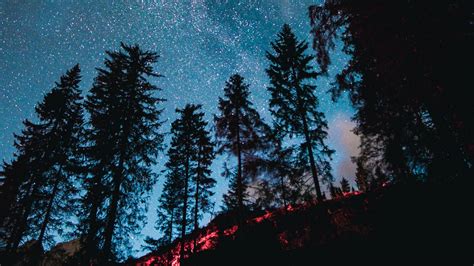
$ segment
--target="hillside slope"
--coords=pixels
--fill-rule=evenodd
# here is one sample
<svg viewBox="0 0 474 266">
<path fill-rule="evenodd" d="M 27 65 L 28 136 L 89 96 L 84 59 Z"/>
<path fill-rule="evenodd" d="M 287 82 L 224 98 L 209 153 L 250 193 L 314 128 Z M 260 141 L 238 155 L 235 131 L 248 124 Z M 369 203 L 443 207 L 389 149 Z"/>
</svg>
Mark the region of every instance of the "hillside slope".
<svg viewBox="0 0 474 266">
<path fill-rule="evenodd" d="M 429 186 L 425 184 L 412 184 L 408 185 L 393 185 L 368 193 L 356 195 L 352 194 L 342 198 L 327 201 L 321 204 L 310 204 L 295 206 L 259 213 L 250 213 L 246 223 L 239 229 L 232 214 L 220 215 L 199 232 L 189 235 L 186 244 L 188 253 L 182 265 L 305 265 L 322 262 L 334 264 L 343 261 L 366 261 L 381 258 L 396 260 L 416 257 L 430 259 L 437 257 L 456 259 L 473 259 L 467 247 L 460 244 L 472 238 L 472 230 L 467 215 L 470 196 L 460 191 L 459 185 Z M 175 240 L 173 244 L 134 260 L 126 262 L 129 265 L 179 265 L 179 242 Z M 194 237 L 198 240 L 194 253 L 192 245 Z"/>
</svg>

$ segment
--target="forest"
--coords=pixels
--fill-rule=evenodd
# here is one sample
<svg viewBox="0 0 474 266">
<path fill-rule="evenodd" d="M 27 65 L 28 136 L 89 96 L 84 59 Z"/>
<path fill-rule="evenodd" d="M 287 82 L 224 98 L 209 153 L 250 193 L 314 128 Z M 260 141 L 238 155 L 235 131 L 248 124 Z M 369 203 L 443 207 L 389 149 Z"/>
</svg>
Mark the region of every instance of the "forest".
<svg viewBox="0 0 474 266">
<path fill-rule="evenodd" d="M 121 43 L 116 50 L 107 51 L 88 90 L 81 91 L 81 66 L 73 62 L 34 108 L 35 119 L 24 119 L 21 132 L 14 135 L 14 155 L 0 167 L 0 265 L 224 265 L 303 265 L 305 261 L 332 261 L 342 254 L 357 256 L 362 260 L 378 257 L 397 248 L 400 259 L 409 255 L 431 256 L 435 253 L 473 259 L 463 244 L 463 237 L 473 233 L 467 217 L 474 165 L 474 105 L 470 96 L 472 48 L 474 44 L 473 11 L 470 1 L 363 1 L 327 0 L 321 4 L 308 6 L 306 23 L 311 24 L 310 41 L 299 39 L 289 24 L 282 25 L 265 53 L 268 101 L 272 122 L 265 121 L 252 101 L 252 84 L 236 70 L 219 89 L 220 94 L 212 120 L 207 120 L 201 104 L 194 102 L 178 102 L 174 121 L 168 121 L 163 115 L 165 101 L 160 83 L 167 69 L 160 69 L 160 55 L 137 44 Z M 356 167 L 354 186 L 345 177 L 336 183 L 330 163 L 335 152 L 328 144 L 328 122 L 317 94 L 316 80 L 327 76 L 333 61 L 331 54 L 339 42 L 350 59 L 332 82 L 328 92 L 335 103 L 347 94 L 354 111 L 355 134 L 360 137 L 359 155 L 351 158 Z M 146 224 L 150 193 L 159 179 L 164 183 L 158 197 L 155 228 L 160 234 L 146 236 L 144 248 L 150 254 L 139 258 L 130 257 L 132 235 L 138 235 Z M 216 182 L 211 173 L 216 156 L 225 156 L 222 174 L 229 182 L 229 190 L 223 195 L 222 210 L 214 211 Z M 60 245 L 58 239 L 73 245 L 74 253 L 66 256 L 47 253 Z M 418 247 L 429 249 L 434 253 L 413 252 Z M 206 215 L 213 218 L 209 224 L 201 224 Z M 165 123 L 171 124 L 169 133 L 163 130 Z M 397 243 L 410 240 L 405 248 Z"/>
</svg>

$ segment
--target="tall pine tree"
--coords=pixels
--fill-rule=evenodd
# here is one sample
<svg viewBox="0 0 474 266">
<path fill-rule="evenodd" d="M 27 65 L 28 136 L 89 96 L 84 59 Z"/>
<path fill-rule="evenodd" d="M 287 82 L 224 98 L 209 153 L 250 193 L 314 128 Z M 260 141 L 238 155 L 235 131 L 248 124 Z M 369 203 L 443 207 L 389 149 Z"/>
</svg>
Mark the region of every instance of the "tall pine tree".
<svg viewBox="0 0 474 266">
<path fill-rule="evenodd" d="M 180 258 L 183 259 L 185 255 L 185 243 L 184 238 L 189 229 L 188 225 L 194 224 L 194 229 L 198 228 L 199 217 L 202 211 L 209 210 L 210 203 L 211 189 L 215 184 L 215 180 L 209 177 L 210 173 L 210 166 L 214 157 L 213 146 L 210 140 L 209 133 L 206 129 L 207 124 L 203 119 L 204 113 L 200 112 L 201 105 L 194 105 L 188 104 L 182 109 L 176 109 L 179 116 L 172 124 L 171 132 L 172 136 L 170 147 L 168 151 L 168 160 L 166 164 L 166 179 L 164 190 L 160 201 L 160 205 L 163 209 L 161 213 L 160 227 L 164 233 L 168 234 L 168 241 L 171 241 L 173 234 L 173 223 L 177 223 L 181 229 L 181 233 Z M 190 205 L 194 199 L 194 206 Z"/>
<path fill-rule="evenodd" d="M 83 209 L 81 216 L 84 246 L 88 248 L 86 259 L 97 254 L 90 253 L 101 249 L 103 259 L 109 262 L 122 255 L 121 251 L 128 249 L 129 235 L 138 233 L 145 219 L 147 195 L 156 181 L 156 175 L 151 168 L 162 146 L 163 136 L 159 131 L 161 125 L 160 118 L 161 110 L 158 105 L 164 100 L 154 95 L 160 89 L 149 82 L 147 78 L 161 76 L 154 72 L 153 65 L 159 57 L 156 53 L 142 50 L 138 45 L 130 46 L 121 43 L 121 50 L 114 52 L 107 52 L 108 57 L 105 61 L 105 68 L 98 69 L 98 73 L 86 102 L 86 108 L 90 115 L 90 121 L 87 134 L 88 142 L 88 161 L 90 174 L 85 184 L 87 193 L 83 200 Z"/>
<path fill-rule="evenodd" d="M 285 24 L 280 32 L 276 41 L 271 43 L 273 49 L 273 53 L 267 52 L 267 57 L 270 63 L 267 73 L 270 79 L 271 85 L 268 89 L 271 94 L 270 105 L 270 110 L 274 118 L 275 130 L 279 131 L 283 136 L 298 136 L 304 138 L 304 143 L 301 147 L 301 152 L 306 153 L 309 163 L 309 168 L 311 172 L 316 190 L 316 194 L 319 201 L 323 200 L 319 182 L 319 178 L 330 176 L 330 169 L 328 160 L 334 151 L 328 148 L 325 142 L 327 135 L 327 124 L 324 114 L 317 110 L 319 105 L 315 92 L 316 87 L 310 83 L 315 80 L 317 75 L 310 63 L 315 57 L 304 54 L 309 45 L 304 41 L 299 42 L 292 31 L 289 25 Z"/>
<path fill-rule="evenodd" d="M 210 176 L 211 172 L 210 168 L 215 157 L 214 148 L 214 144 L 211 140 L 210 133 L 207 129 L 208 123 L 204 119 L 204 113 L 198 112 L 195 119 L 196 119 L 195 124 L 196 124 L 195 133 L 196 148 L 197 150 L 195 158 L 195 167 L 193 168 L 194 182 L 194 196 L 193 219 L 194 230 L 196 231 L 199 227 L 199 221 L 204 213 L 210 212 L 213 205 L 210 198 L 215 194 L 212 190 L 217 182 Z M 195 238 L 193 248 L 196 249 L 196 240 Z M 201 105 L 197 105 L 196 111 L 200 109 Z"/>
<path fill-rule="evenodd" d="M 38 119 L 36 123 L 27 120 L 24 122 L 25 128 L 21 135 L 17 135 L 15 145 L 17 149 L 16 157 L 11 164 L 5 164 L 2 172 L 5 180 L 2 186 L 2 197 L 10 206 L 6 215 L 2 217 L 2 237 L 8 236 L 8 246 L 13 249 L 17 248 L 21 241 L 27 239 L 37 239 L 40 244 L 52 244 L 52 235 L 57 234 L 61 235 L 77 204 L 76 198 L 78 194 L 77 183 L 82 174 L 80 147 L 82 136 L 83 119 L 82 114 L 82 100 L 78 87 L 80 80 L 80 67 L 76 65 L 60 78 L 56 85 L 35 108 Z"/>
<path fill-rule="evenodd" d="M 238 74 L 234 74 L 226 83 L 224 90 L 224 98 L 219 98 L 219 107 L 220 114 L 215 116 L 216 135 L 219 152 L 225 152 L 233 155 L 237 157 L 237 166 L 236 172 L 230 171 L 225 171 L 227 175 L 231 177 L 229 192 L 224 197 L 225 208 L 232 210 L 237 210 L 239 214 L 239 220 L 241 223 L 246 199 L 247 179 L 243 165 L 244 157 L 249 157 L 264 148 L 265 144 L 263 140 L 269 130 L 260 117 L 257 111 L 253 108 L 252 103 L 249 98 L 250 93 L 248 84 L 244 83 L 244 78 Z"/>
</svg>

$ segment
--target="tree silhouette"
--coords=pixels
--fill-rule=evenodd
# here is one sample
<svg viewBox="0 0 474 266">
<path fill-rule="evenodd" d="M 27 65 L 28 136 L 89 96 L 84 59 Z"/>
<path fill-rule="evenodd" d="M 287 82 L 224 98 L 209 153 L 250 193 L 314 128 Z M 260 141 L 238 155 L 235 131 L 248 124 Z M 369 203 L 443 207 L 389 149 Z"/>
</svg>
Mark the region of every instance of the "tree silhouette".
<svg viewBox="0 0 474 266">
<path fill-rule="evenodd" d="M 193 169 L 194 179 L 194 207 L 193 212 L 194 228 L 195 232 L 199 227 L 199 221 L 202 214 L 210 211 L 213 205 L 210 199 L 214 194 L 212 190 L 216 184 L 216 180 L 210 177 L 211 172 L 210 167 L 215 157 L 214 148 L 214 144 L 211 140 L 210 133 L 207 129 L 208 123 L 203 120 L 204 113 L 200 112 L 196 114 L 195 128 L 194 129 L 197 148 L 195 160 L 195 168 Z M 200 105 L 194 106 L 196 111 L 200 109 Z M 196 247 L 196 239 L 194 239 L 194 250 Z"/>
<path fill-rule="evenodd" d="M 162 213 L 161 227 L 167 235 L 170 242 L 173 235 L 173 223 L 178 223 L 181 228 L 180 260 L 185 257 L 185 236 L 189 229 L 188 225 L 193 224 L 195 229 L 198 229 L 198 225 L 200 214 L 209 209 L 210 203 L 211 189 L 215 184 L 215 180 L 209 177 L 210 173 L 210 166 L 214 158 L 213 145 L 210 140 L 209 133 L 206 129 L 207 123 L 203 119 L 204 113 L 200 112 L 201 105 L 196 105 L 188 104 L 182 109 L 176 109 L 179 116 L 172 124 L 171 132 L 172 138 L 168 152 L 168 160 L 166 166 L 167 179 L 165 183 L 164 191 L 162 195 L 160 207 L 163 207 Z M 194 205 L 191 209 L 191 201 L 194 200 Z"/>
<path fill-rule="evenodd" d="M 242 76 L 235 74 L 226 83 L 224 90 L 224 98 L 219 97 L 219 108 L 220 114 L 215 116 L 215 120 L 217 143 L 219 152 L 225 152 L 233 155 L 237 157 L 237 168 L 235 172 L 229 170 L 225 171 L 225 175 L 231 178 L 229 191 L 224 197 L 225 207 L 229 210 L 238 210 L 240 222 L 241 221 L 246 202 L 247 177 L 245 176 L 244 159 L 249 158 L 257 152 L 263 149 L 265 145 L 263 139 L 270 129 L 262 121 L 257 111 L 253 108 L 252 103 L 249 99 L 250 94 L 249 89 Z"/>
<path fill-rule="evenodd" d="M 343 193 L 347 193 L 351 192 L 351 188 L 349 183 L 347 179 L 343 177 L 341 180 L 340 185 L 341 189 Z"/>
<path fill-rule="evenodd" d="M 75 201 L 78 191 L 75 185 L 82 172 L 80 157 L 80 146 L 82 139 L 82 125 L 83 125 L 81 96 L 78 87 L 80 80 L 80 70 L 78 64 L 64 74 L 51 91 L 45 95 L 43 101 L 38 104 L 35 109 L 38 119 L 37 123 L 26 120 L 24 123 L 25 127 L 21 135 L 16 135 L 15 145 L 17 149 L 16 157 L 11 164 L 5 164 L 2 171 L 5 181 L 2 187 L 2 197 L 10 207 L 2 218 L 2 226 L 6 227 L 4 233 L 9 236 L 8 248 L 16 249 L 22 240 L 26 238 L 38 240 L 40 244 L 46 243 L 50 244 L 54 234 L 60 234 L 63 230 L 62 226 L 66 225 L 76 206 Z"/>
<path fill-rule="evenodd" d="M 324 141 L 327 136 L 327 123 L 325 119 L 324 114 L 318 111 L 318 100 L 315 94 L 316 87 L 310 83 L 318 76 L 310 64 L 314 57 L 305 54 L 308 45 L 305 41 L 298 42 L 289 25 L 285 24 L 280 32 L 276 41 L 271 43 L 273 51 L 273 53 L 267 52 L 267 57 L 270 62 L 270 66 L 267 70 L 271 85 L 268 89 L 271 93 L 270 106 L 270 110 L 274 118 L 275 130 L 280 131 L 285 136 L 299 136 L 303 137 L 305 142 L 301 147 L 301 152 L 305 152 L 309 161 L 309 166 L 313 179 L 318 200 L 323 200 L 319 182 L 319 178 L 325 176 L 330 176 L 328 160 L 334 151 L 328 148 Z"/>
<path fill-rule="evenodd" d="M 88 131 L 88 162 L 91 174 L 85 184 L 87 193 L 83 201 L 82 223 L 85 234 L 85 247 L 93 249 L 101 249 L 102 253 L 101 258 L 105 261 L 113 261 L 115 256 L 121 256 L 123 248 L 129 243 L 129 234 L 138 233 L 145 218 L 147 194 L 155 182 L 156 176 L 151 169 L 157 155 L 161 148 L 163 137 L 159 131 L 161 124 L 159 118 L 162 110 L 157 107 L 163 100 L 153 94 L 160 89 L 149 82 L 147 77 L 160 77 L 154 71 L 152 65 L 159 59 L 156 53 L 141 50 L 138 45 L 130 46 L 121 43 L 122 50 L 114 52 L 107 52 L 108 57 L 105 61 L 105 68 L 98 69 L 98 73 L 86 102 L 86 108 L 90 115 Z M 95 254 L 88 249 L 86 259 Z"/>
<path fill-rule="evenodd" d="M 182 170 L 181 172 L 182 162 L 171 156 L 170 155 L 169 160 L 166 164 L 166 179 L 159 200 L 157 212 L 158 212 L 158 217 L 156 223 L 156 228 L 164 234 L 162 244 L 169 244 L 172 242 L 174 235 L 174 225 L 177 221 L 177 209 L 179 206 L 180 201 L 183 197 L 182 193 L 183 191 L 182 178 Z"/>
<path fill-rule="evenodd" d="M 334 199 L 342 196 L 343 195 L 342 190 L 340 187 L 336 186 L 331 182 L 329 184 L 329 191 L 332 199 Z"/>
<path fill-rule="evenodd" d="M 369 190 L 370 188 L 370 184 L 368 178 L 369 178 L 369 174 L 368 173 L 365 169 L 361 161 L 357 161 L 356 164 L 357 165 L 356 172 L 356 183 L 359 191 L 365 192 Z"/>
<path fill-rule="evenodd" d="M 179 195 L 177 213 L 177 217 L 182 216 L 176 220 L 181 228 L 180 260 L 184 259 L 185 249 L 185 241 L 184 239 L 187 232 L 187 226 L 189 222 L 188 218 L 189 214 L 188 209 L 189 200 L 191 195 L 191 176 L 192 158 L 195 152 L 193 140 L 193 121 L 192 117 L 194 111 L 189 108 L 185 108 L 182 110 L 178 109 L 176 110 L 180 117 L 173 122 L 171 129 L 172 138 L 168 152 L 168 162 L 165 164 L 168 171 L 168 178 L 175 178 L 174 182 L 180 185 L 174 188 L 176 188 L 175 194 Z M 171 226 L 169 234 L 172 234 L 172 228 Z"/>
</svg>

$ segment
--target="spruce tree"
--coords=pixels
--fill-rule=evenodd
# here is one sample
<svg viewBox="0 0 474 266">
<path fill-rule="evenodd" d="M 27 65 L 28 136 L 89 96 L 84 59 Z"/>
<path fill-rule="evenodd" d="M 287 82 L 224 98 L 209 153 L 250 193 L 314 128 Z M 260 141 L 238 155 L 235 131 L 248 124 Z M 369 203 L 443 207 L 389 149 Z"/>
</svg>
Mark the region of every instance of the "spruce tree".
<svg viewBox="0 0 474 266">
<path fill-rule="evenodd" d="M 175 165 L 178 167 L 174 170 L 179 172 L 178 178 L 180 178 L 181 187 L 178 214 L 181 217 L 177 220 L 181 228 L 180 229 L 181 242 L 180 247 L 180 261 L 184 260 L 185 248 L 185 241 L 184 239 L 188 229 L 188 225 L 190 222 L 189 216 L 190 214 L 188 210 L 191 193 L 191 174 L 192 160 L 195 153 L 195 146 L 193 142 L 193 122 L 194 110 L 193 110 L 187 106 L 182 110 L 178 109 L 176 110 L 180 117 L 172 123 L 171 132 L 173 136 L 168 153 L 169 160 L 166 166 L 169 168 Z"/>
<path fill-rule="evenodd" d="M 156 175 L 151 169 L 162 146 L 163 135 L 159 131 L 161 124 L 160 118 L 161 110 L 158 105 L 164 100 L 155 96 L 159 88 L 149 82 L 148 78 L 161 76 L 154 72 L 153 64 L 157 62 L 158 56 L 155 52 L 144 51 L 137 45 L 129 46 L 121 43 L 121 50 L 107 53 L 108 57 L 105 61 L 105 67 L 98 69 L 98 73 L 86 102 L 86 108 L 90 115 L 90 120 L 87 133 L 88 149 L 87 155 L 90 173 L 85 185 L 87 193 L 83 200 L 83 206 L 81 228 L 84 234 L 83 241 L 86 248 L 86 260 L 98 254 L 92 253 L 100 249 L 102 253 L 100 257 L 106 261 L 111 261 L 122 255 L 121 251 L 128 249 L 129 235 L 138 233 L 145 219 L 147 195 L 156 181 Z"/>
<path fill-rule="evenodd" d="M 296 136 L 304 138 L 304 143 L 301 147 L 301 151 L 306 154 L 316 191 L 316 194 L 319 201 L 323 200 L 319 182 L 319 178 L 330 176 L 330 169 L 327 162 L 333 152 L 325 143 L 327 135 L 327 124 L 324 114 L 318 111 L 319 102 L 315 94 L 316 87 L 310 83 L 315 80 L 317 75 L 310 63 L 315 57 L 304 54 L 309 45 L 304 41 L 298 41 L 288 24 L 285 24 L 280 32 L 276 41 L 271 43 L 273 49 L 273 53 L 267 52 L 266 56 L 270 62 L 270 66 L 267 70 L 271 85 L 268 89 L 271 94 L 270 105 L 270 111 L 274 118 L 275 130 L 280 131 L 283 136 Z"/>
<path fill-rule="evenodd" d="M 57 234 L 61 235 L 76 206 L 76 198 L 78 194 L 77 183 L 82 174 L 80 147 L 82 139 L 82 128 L 83 124 L 81 96 L 78 87 L 80 80 L 80 70 L 77 64 L 59 79 L 56 85 L 35 108 L 39 122 L 34 123 L 27 120 L 24 122 L 25 128 L 21 135 L 17 135 L 15 144 L 17 148 L 16 156 L 11 164 L 5 164 L 2 172 L 5 178 L 5 182 L 2 186 L 2 198 L 10 204 L 9 214 L 2 218 L 2 224 L 10 230 L 9 237 L 9 248 L 15 249 L 24 238 L 37 239 L 40 244 L 52 244 L 52 235 Z"/>
<path fill-rule="evenodd" d="M 225 152 L 237 157 L 237 162 L 236 171 L 229 169 L 225 170 L 225 175 L 231 178 L 229 192 L 224 197 L 225 208 L 229 210 L 237 210 L 239 215 L 239 220 L 241 223 L 246 200 L 247 190 L 247 179 L 243 162 L 248 157 L 253 155 L 265 147 L 264 139 L 269 130 L 258 114 L 249 98 L 250 94 L 249 87 L 244 81 L 243 77 L 234 73 L 226 83 L 224 90 L 224 98 L 220 97 L 218 106 L 220 113 L 214 117 L 215 122 L 218 152 Z"/>
<path fill-rule="evenodd" d="M 44 179 L 40 176 L 43 169 L 42 162 L 46 155 L 43 151 L 46 146 L 42 137 L 44 134 L 43 130 L 44 126 L 40 123 L 36 124 L 26 119 L 23 123 L 25 127 L 20 135 L 15 135 L 16 158 L 14 158 L 11 164 L 5 163 L 3 173 L 5 182 L 2 188 L 2 192 L 10 205 L 2 223 L 3 230 L 5 233 L 5 240 L 6 248 L 10 250 L 16 250 L 24 238 L 28 236 L 31 240 L 31 218 L 35 213 L 34 205 L 39 199 L 39 191 L 45 184 Z"/>
<path fill-rule="evenodd" d="M 210 198 L 214 195 L 213 189 L 217 181 L 210 176 L 211 172 L 210 167 L 215 157 L 214 148 L 214 144 L 211 140 L 210 133 L 207 129 L 208 123 L 203 118 L 205 113 L 199 112 L 196 117 L 195 138 L 197 149 L 196 155 L 194 159 L 195 161 L 195 167 L 193 168 L 194 182 L 194 199 L 193 216 L 194 230 L 196 231 L 199 227 L 199 221 L 202 215 L 210 211 L 213 204 Z M 194 239 L 194 250 L 196 247 L 196 239 Z M 199 104 L 195 110 L 199 110 L 201 106 Z"/>
<path fill-rule="evenodd" d="M 359 191 L 365 192 L 369 190 L 370 188 L 370 184 L 368 178 L 368 173 L 365 169 L 361 161 L 357 161 L 356 164 L 357 165 L 356 172 L 356 183 Z"/>
<path fill-rule="evenodd" d="M 160 200 L 161 214 L 162 218 L 159 223 L 159 226 L 165 234 L 168 234 L 167 241 L 171 241 L 173 234 L 173 223 L 179 224 L 181 231 L 180 259 L 183 259 L 185 255 L 185 243 L 184 239 L 186 234 L 189 230 L 189 225 L 194 225 L 194 229 L 198 228 L 199 217 L 204 211 L 208 211 L 210 206 L 210 196 L 213 194 L 211 190 L 215 184 L 215 180 L 209 177 L 210 173 L 210 166 L 214 157 L 213 149 L 213 145 L 210 140 L 209 133 L 206 129 L 207 123 L 203 119 L 204 113 L 200 112 L 201 105 L 188 104 L 182 109 L 176 109 L 179 116 L 172 124 L 171 132 L 172 138 L 168 152 L 168 160 L 165 165 L 166 179 L 163 193 Z"/>
<path fill-rule="evenodd" d="M 156 229 L 163 233 L 162 242 L 164 244 L 169 244 L 172 242 L 174 235 L 174 225 L 178 219 L 177 214 L 177 209 L 181 200 L 183 197 L 182 193 L 183 191 L 183 186 L 181 180 L 182 175 L 181 168 L 181 162 L 170 157 L 169 160 L 166 164 L 166 171 L 165 180 L 162 192 L 160 196 L 157 210 L 158 214 L 156 224 Z"/>
<path fill-rule="evenodd" d="M 331 182 L 329 184 L 329 188 L 330 194 L 332 199 L 335 199 L 343 195 L 342 192 L 341 188 L 337 186 L 333 186 L 335 185 Z"/>
<path fill-rule="evenodd" d="M 343 193 L 348 193 L 352 190 L 351 189 L 350 185 L 347 179 L 343 177 L 341 180 L 340 185 L 341 189 Z"/>
<path fill-rule="evenodd" d="M 56 128 L 51 130 L 51 134 L 48 138 L 51 149 L 49 150 L 51 163 L 48 163 L 47 181 L 47 186 L 43 187 L 41 191 L 45 204 L 42 209 L 44 215 L 41 215 L 40 231 L 38 239 L 41 244 L 45 237 L 52 237 L 53 234 L 61 230 L 63 226 L 68 226 L 65 222 L 74 212 L 77 206 L 77 199 L 78 191 L 77 184 L 83 176 L 82 154 L 83 132 L 82 98 L 78 88 L 80 80 L 80 70 L 78 64 L 62 77 L 53 90 L 45 97 L 45 101 L 37 107 L 43 113 Z M 54 228 L 51 233 L 51 228 Z"/>
</svg>

